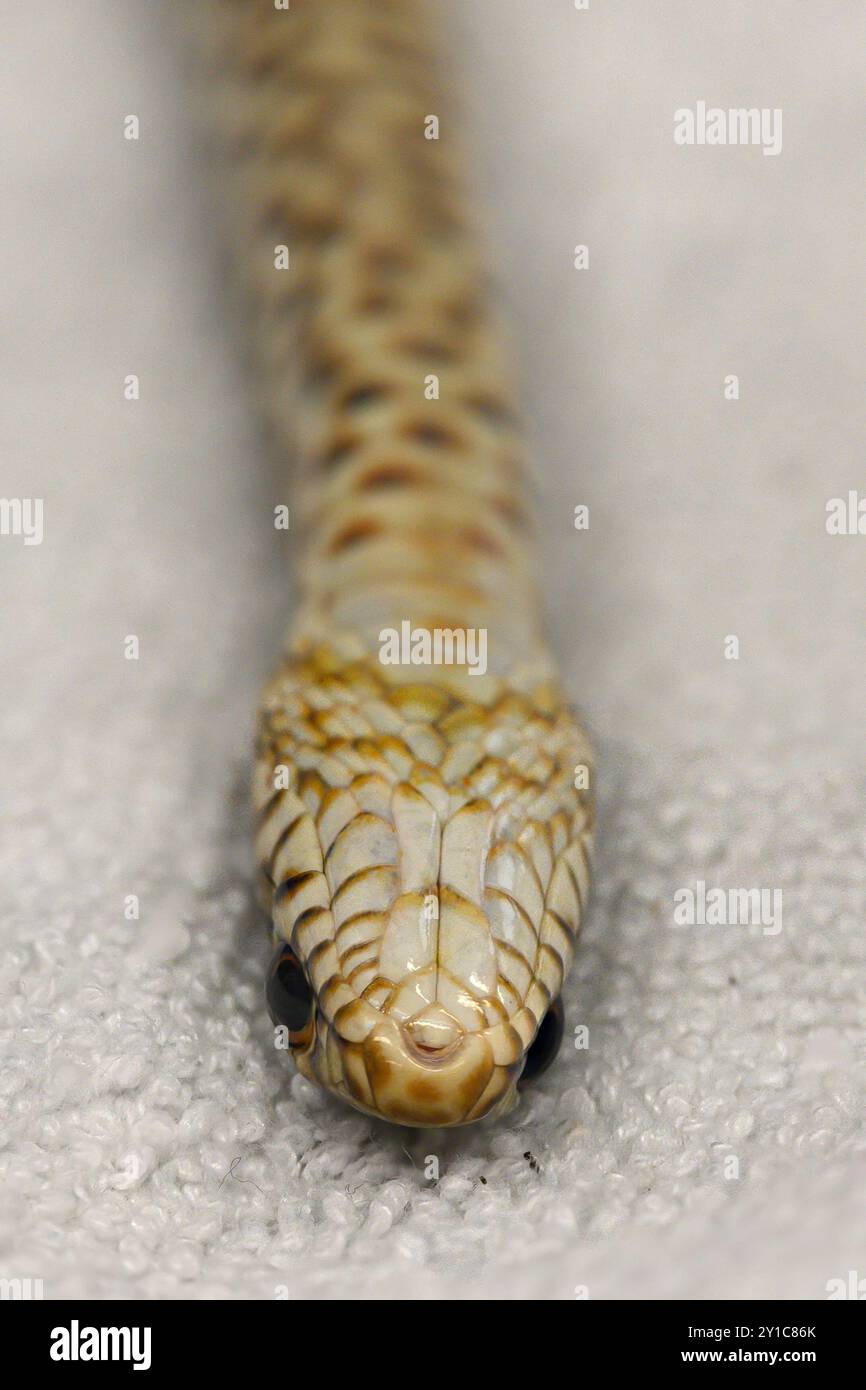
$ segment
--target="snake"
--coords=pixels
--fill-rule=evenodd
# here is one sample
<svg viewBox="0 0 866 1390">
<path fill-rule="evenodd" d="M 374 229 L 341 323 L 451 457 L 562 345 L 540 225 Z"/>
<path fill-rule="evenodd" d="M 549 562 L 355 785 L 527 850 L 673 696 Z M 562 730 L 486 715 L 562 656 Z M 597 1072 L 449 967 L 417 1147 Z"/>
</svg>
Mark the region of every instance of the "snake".
<svg viewBox="0 0 866 1390">
<path fill-rule="evenodd" d="M 555 1054 L 565 1031 L 561 995 L 589 892 L 594 772 L 589 737 L 566 699 L 545 634 L 533 541 L 532 489 L 509 336 L 487 257 L 436 12 L 428 0 L 205 0 L 204 68 L 237 273 L 247 299 L 257 387 L 274 445 L 294 474 L 288 517 L 298 550 L 294 614 L 258 711 L 253 792 L 258 888 L 274 937 L 265 994 L 276 1037 L 302 1075 L 363 1113 L 400 1125 L 444 1128 L 507 1115 Z"/>
</svg>

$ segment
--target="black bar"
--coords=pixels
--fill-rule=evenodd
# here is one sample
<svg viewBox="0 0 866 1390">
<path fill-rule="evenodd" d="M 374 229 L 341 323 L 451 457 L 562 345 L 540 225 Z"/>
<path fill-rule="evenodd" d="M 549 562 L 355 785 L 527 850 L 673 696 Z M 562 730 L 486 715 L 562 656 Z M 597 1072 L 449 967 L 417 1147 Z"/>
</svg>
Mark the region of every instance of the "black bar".
<svg viewBox="0 0 866 1390">
<path fill-rule="evenodd" d="M 394 1310 L 371 1309 L 358 1299 L 356 1307 L 306 1312 L 300 1322 L 285 1302 L 274 1301 L 195 1302 L 5 1301 L 0 1306 L 7 1363 L 53 1377 L 98 1376 L 100 1370 L 141 1376 L 194 1371 L 196 1377 L 225 1377 L 232 1352 L 248 1362 L 249 1374 L 271 1381 L 283 1371 L 285 1354 L 328 1365 L 329 1377 L 352 1367 L 352 1356 L 364 1357 L 364 1334 L 377 1327 L 376 1338 L 419 1338 L 420 1368 L 429 1354 L 429 1312 L 407 1303 Z M 473 1320 L 476 1352 L 484 1349 L 485 1380 L 490 1378 L 489 1358 L 518 1354 L 524 1337 L 573 1364 L 577 1380 L 600 1358 L 607 1372 L 734 1367 L 774 1369 L 791 1365 L 831 1372 L 852 1365 L 863 1329 L 862 1304 L 856 1301 L 666 1302 L 601 1302 L 575 1300 L 525 1309 L 516 1325 L 510 1307 L 479 1309 L 474 1301 L 448 1311 L 456 1333 L 464 1317 Z M 335 1318 L 341 1335 L 320 1346 L 329 1318 Z M 454 1372 L 464 1379 L 466 1362 Z M 357 1317 L 359 1341 L 351 1334 Z M 454 1345 L 457 1363 L 465 1357 Z M 88 1359 L 95 1350 L 103 1360 Z"/>
</svg>

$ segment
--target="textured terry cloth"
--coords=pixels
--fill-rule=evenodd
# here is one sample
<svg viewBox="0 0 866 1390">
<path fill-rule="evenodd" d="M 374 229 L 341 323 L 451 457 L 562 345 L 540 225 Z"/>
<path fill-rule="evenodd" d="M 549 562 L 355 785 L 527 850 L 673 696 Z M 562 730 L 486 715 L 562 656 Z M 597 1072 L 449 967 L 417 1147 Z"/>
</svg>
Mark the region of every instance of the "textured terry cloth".
<svg viewBox="0 0 866 1390">
<path fill-rule="evenodd" d="M 565 998 L 568 1032 L 561 1057 L 508 1124 L 440 1134 L 392 1130 L 341 1107 L 297 1078 L 273 1048 L 260 994 L 268 937 L 251 900 L 247 788 L 254 703 L 292 603 L 284 575 L 293 538 L 273 529 L 273 507 L 289 495 L 260 434 L 187 90 L 189 79 L 166 9 L 115 0 L 5 8 L 3 57 L 2 496 L 44 498 L 44 543 L 2 536 L 3 775 L 0 1276 L 44 1279 L 46 1297 L 462 1296 L 541 1297 L 826 1296 L 828 1280 L 866 1271 L 862 1213 L 866 860 L 863 716 L 866 537 L 826 534 L 825 503 L 863 485 L 859 238 L 855 223 L 862 99 L 853 4 L 713 3 L 524 6 L 519 0 L 461 3 L 454 51 L 467 80 L 468 124 L 519 348 L 539 471 L 540 548 L 551 629 L 570 691 L 594 727 L 600 755 L 600 845 L 594 901 Z M 697 103 L 783 109 L 783 151 L 675 146 L 673 111 Z M 781 891 L 781 926 L 674 926 L 674 894 L 697 885 Z M 140 116 L 140 141 L 123 140 L 125 115 Z M 590 530 L 573 529 L 575 505 L 590 506 Z M 127 375 L 140 377 L 140 400 L 123 399 Z M 572 266 L 577 244 L 589 246 L 589 269 Z M 727 375 L 739 376 L 739 400 L 724 399 Z"/>
</svg>

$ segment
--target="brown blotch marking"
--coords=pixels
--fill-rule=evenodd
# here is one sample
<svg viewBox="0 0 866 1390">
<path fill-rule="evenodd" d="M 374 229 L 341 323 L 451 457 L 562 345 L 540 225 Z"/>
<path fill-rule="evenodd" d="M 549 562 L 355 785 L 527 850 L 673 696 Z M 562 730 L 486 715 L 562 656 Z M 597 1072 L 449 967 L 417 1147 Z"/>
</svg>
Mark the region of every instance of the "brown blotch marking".
<svg viewBox="0 0 866 1390">
<path fill-rule="evenodd" d="M 336 240 L 342 233 L 343 229 L 339 216 L 334 212 L 323 209 L 306 209 L 299 207 L 294 211 L 294 218 L 300 236 L 322 245 Z"/>
<path fill-rule="evenodd" d="M 442 306 L 442 311 L 446 318 L 457 328 L 466 329 L 476 324 L 479 320 L 481 311 L 479 302 L 471 297 L 463 300 L 445 302 Z"/>
<path fill-rule="evenodd" d="M 241 62 L 245 75 L 255 80 L 274 74 L 280 66 L 281 58 L 279 50 L 274 48 L 268 48 L 263 45 L 258 51 L 251 53 Z"/>
<path fill-rule="evenodd" d="M 367 36 L 369 42 L 385 57 L 394 59 L 400 63 L 416 66 L 424 64 L 425 68 L 429 61 L 426 51 L 411 42 L 386 31 L 371 27 Z"/>
<path fill-rule="evenodd" d="M 356 308 L 359 313 L 366 316 L 380 316 L 393 312 L 396 306 L 396 302 L 393 297 L 381 291 L 373 291 L 362 296 L 357 302 Z"/>
<path fill-rule="evenodd" d="M 309 152 L 317 146 L 317 133 L 315 125 L 308 122 L 305 126 L 291 126 L 272 132 L 267 139 L 266 148 L 268 153 L 273 157 L 287 156 L 303 152 Z"/>
<path fill-rule="evenodd" d="M 336 359 L 319 355 L 313 355 L 308 368 L 303 377 L 302 387 L 307 390 L 319 390 L 330 384 L 333 380 L 338 368 L 338 363 Z"/>
<path fill-rule="evenodd" d="M 492 425 L 501 426 L 511 423 L 511 413 L 503 402 L 490 395 L 478 395 L 467 398 L 465 403 L 469 409 L 481 416 Z"/>
<path fill-rule="evenodd" d="M 291 205 L 283 193 L 276 192 L 263 204 L 261 216 L 261 224 L 264 229 L 285 232 L 292 226 L 296 210 Z"/>
<path fill-rule="evenodd" d="M 524 510 L 518 503 L 509 499 L 502 498 L 493 500 L 493 506 L 498 514 L 517 530 L 525 530 L 528 526 L 528 519 Z"/>
<path fill-rule="evenodd" d="M 354 387 L 345 393 L 338 404 L 338 408 L 348 411 L 362 410 L 371 405 L 377 404 L 388 397 L 388 387 L 378 382 L 367 382 Z"/>
<path fill-rule="evenodd" d="M 381 245 L 368 248 L 365 258 L 368 266 L 375 272 L 387 274 L 392 274 L 411 269 L 412 259 L 404 250 L 396 246 Z"/>
<path fill-rule="evenodd" d="M 391 489 L 418 485 L 422 481 L 417 471 L 399 464 L 379 466 L 364 477 L 359 484 L 360 489 L 365 491 Z"/>
<path fill-rule="evenodd" d="M 407 1090 L 410 1097 L 422 1103 L 435 1102 L 439 1097 L 439 1089 L 433 1082 L 425 1078 L 415 1078 L 408 1083 Z"/>
<path fill-rule="evenodd" d="M 460 536 L 464 543 L 493 557 L 501 558 L 503 554 L 502 548 L 494 538 L 477 526 L 472 526 L 463 529 Z"/>
<path fill-rule="evenodd" d="M 430 237 L 436 246 L 445 247 L 452 245 L 457 238 L 467 230 L 466 217 L 457 208 L 446 205 L 444 193 L 431 190 L 430 194 L 421 197 L 418 210 Z"/>
<path fill-rule="evenodd" d="M 418 421 L 407 426 L 404 431 L 405 437 L 415 443 L 432 448 L 453 448 L 459 446 L 460 440 L 456 433 L 440 424 L 427 421 Z"/>
<path fill-rule="evenodd" d="M 360 436 L 354 434 L 344 433 L 337 436 L 321 453 L 319 459 L 320 466 L 326 469 L 333 468 L 357 450 L 363 442 Z"/>
<path fill-rule="evenodd" d="M 442 363 L 449 363 L 454 361 L 458 354 L 451 346 L 435 339 L 415 338 L 408 338 L 398 342 L 397 347 L 407 354 L 419 359 Z"/>
<path fill-rule="evenodd" d="M 274 303 L 281 313 L 296 313 L 303 310 L 304 302 L 308 292 L 307 288 L 301 280 L 291 281 L 286 277 L 282 277 L 278 282 L 274 297 Z M 282 229 L 274 229 L 278 236 L 285 236 Z"/>
</svg>

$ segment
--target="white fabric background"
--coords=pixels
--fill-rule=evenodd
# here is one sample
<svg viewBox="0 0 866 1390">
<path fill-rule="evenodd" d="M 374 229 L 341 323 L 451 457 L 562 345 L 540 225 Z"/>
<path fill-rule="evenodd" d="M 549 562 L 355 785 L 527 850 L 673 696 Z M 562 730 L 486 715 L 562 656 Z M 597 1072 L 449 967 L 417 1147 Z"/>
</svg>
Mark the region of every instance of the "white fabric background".
<svg viewBox="0 0 866 1390">
<path fill-rule="evenodd" d="M 600 843 L 596 895 L 566 999 L 569 1023 L 589 1025 L 589 1051 L 569 1047 L 510 1125 L 435 1135 L 392 1130 L 342 1108 L 295 1078 L 272 1049 L 260 995 L 267 939 L 250 899 L 246 789 L 256 689 L 272 661 L 291 600 L 270 508 L 286 494 L 256 418 L 177 35 L 164 7 L 123 0 L 2 3 L 1 495 L 45 498 L 44 544 L 2 537 L 3 952 L 0 1177 L 0 1275 L 44 1278 L 47 1295 L 155 1297 L 390 1296 L 592 1297 L 824 1297 L 828 1279 L 866 1270 L 862 1219 L 866 853 L 863 716 L 866 537 L 828 537 L 825 502 L 866 483 L 861 456 L 862 287 L 858 136 L 864 109 L 854 0 L 596 1 L 582 14 L 567 0 L 461 0 L 455 45 L 467 88 L 468 124 L 518 341 L 539 466 L 541 559 L 554 645 L 600 745 Z M 777 159 L 752 148 L 676 148 L 672 112 L 695 103 L 783 108 L 784 150 Z M 674 891 L 695 884 L 782 889 L 783 930 L 671 928 Z M 123 116 L 140 115 L 141 142 L 122 140 Z M 571 528 L 577 502 L 591 505 L 589 533 Z M 143 398 L 124 402 L 121 382 L 139 373 Z M 575 243 L 590 245 L 590 270 L 572 269 Z M 740 376 L 741 400 L 723 400 L 723 376 Z M 127 633 L 140 636 L 141 660 L 122 659 Z M 722 659 L 725 635 L 739 635 L 740 661 Z M 439 1156 L 440 1183 L 424 1180 L 426 1154 Z M 141 899 L 138 924 L 122 914 L 129 893 Z"/>
</svg>

